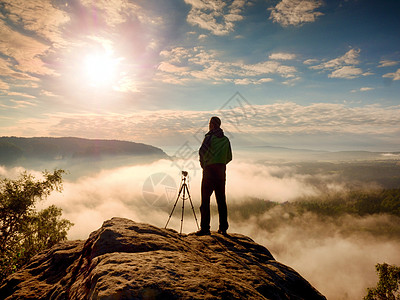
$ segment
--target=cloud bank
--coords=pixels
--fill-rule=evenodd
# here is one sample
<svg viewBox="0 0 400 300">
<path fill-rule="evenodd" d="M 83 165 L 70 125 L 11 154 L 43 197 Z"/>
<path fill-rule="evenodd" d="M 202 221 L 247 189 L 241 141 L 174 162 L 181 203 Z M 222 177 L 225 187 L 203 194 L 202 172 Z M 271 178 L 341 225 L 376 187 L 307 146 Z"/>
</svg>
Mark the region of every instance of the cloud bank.
<svg viewBox="0 0 400 300">
<path fill-rule="evenodd" d="M 334 78 L 353 79 L 357 78 L 361 76 L 367 76 L 373 74 L 370 72 L 365 72 L 360 68 L 355 66 L 360 64 L 359 57 L 361 49 L 351 49 L 342 56 L 321 63 L 317 65 L 311 66 L 308 68 L 316 70 L 321 70 L 331 72 L 328 76 L 330 78 Z M 303 63 L 308 64 L 315 62 L 315 60 L 308 60 Z"/>
<path fill-rule="evenodd" d="M 221 54 L 216 51 L 212 51 L 207 50 L 203 47 L 196 47 L 190 48 L 178 47 L 170 50 L 165 50 L 160 53 L 164 60 L 158 65 L 158 78 L 165 82 L 176 84 L 184 84 L 189 82 L 204 81 L 212 81 L 217 84 L 230 82 L 238 84 L 260 84 L 264 82 L 272 81 L 273 79 L 269 77 L 275 75 L 282 78 L 293 78 L 297 72 L 295 67 L 282 64 L 276 60 L 278 56 L 282 59 L 288 59 L 288 57 L 294 58 L 287 53 L 285 57 L 280 54 L 275 54 L 272 59 L 253 64 L 249 64 L 239 61 L 230 62 L 220 59 Z"/>
<path fill-rule="evenodd" d="M 302 25 L 306 23 L 315 22 L 318 17 L 324 14 L 316 10 L 323 5 L 322 1 L 316 0 L 282 0 L 274 7 L 268 8 L 271 12 L 269 19 L 283 26 L 298 26 Z"/>
<path fill-rule="evenodd" d="M 141 111 L 136 113 L 124 114 L 111 113 L 107 114 L 55 114 L 49 115 L 47 120 L 31 118 L 7 128 L 5 132 L 13 132 L 17 135 L 26 136 L 26 128 L 30 130 L 29 135 L 50 136 L 74 136 L 90 138 L 100 138 L 129 140 L 163 146 L 181 145 L 186 141 L 192 143 L 194 148 L 198 148 L 204 134 L 207 130 L 207 120 L 213 115 L 219 115 L 222 119 L 222 128 L 233 137 L 233 142 L 239 146 L 244 144 L 251 145 L 281 145 L 282 141 L 291 136 L 294 148 L 310 146 L 317 136 L 336 136 L 340 137 L 339 141 L 347 143 L 343 136 L 354 137 L 347 142 L 353 147 L 357 147 L 355 137 L 361 141 L 383 139 L 394 147 L 398 147 L 399 136 L 400 106 L 385 107 L 377 104 L 354 107 L 345 104 L 323 103 L 316 103 L 308 105 L 302 105 L 290 102 L 286 102 L 263 105 L 251 105 L 234 101 L 225 106 L 231 108 L 211 111 Z M 387 148 L 379 151 L 393 151 Z M 360 145 L 357 150 L 366 146 Z M 364 88 L 359 91 L 368 91 Z"/>
<path fill-rule="evenodd" d="M 227 35 L 234 30 L 235 24 L 237 22 L 243 20 L 242 11 L 246 5 L 246 1 L 242 0 L 227 1 L 217 0 L 206 1 L 204 0 L 183 0 L 192 7 L 191 8 L 187 17 L 187 22 L 192 25 L 196 26 L 209 31 L 213 34 L 219 36 Z"/>
<path fill-rule="evenodd" d="M 295 164 L 264 164 L 236 158 L 227 166 L 227 196 L 230 215 L 230 231 L 245 234 L 264 245 L 272 252 L 276 259 L 294 268 L 330 299 L 358 299 L 365 295 L 365 288 L 376 284 L 374 265 L 379 262 L 399 264 L 398 250 L 400 242 L 395 235 L 379 234 L 381 228 L 396 228 L 399 219 L 385 215 L 359 217 L 344 215 L 338 218 L 323 217 L 308 213 L 301 215 L 290 215 L 279 206 L 263 212 L 259 210 L 259 204 L 266 200 L 281 202 L 292 201 L 300 197 L 309 197 L 345 191 L 350 183 L 334 174 L 327 174 L 322 170 L 314 174 L 299 172 Z M 62 194 L 54 193 L 45 201 L 38 204 L 38 209 L 54 204 L 62 208 L 64 217 L 76 224 L 69 232 L 69 239 L 86 239 L 89 233 L 100 227 L 103 221 L 115 216 L 130 218 L 135 221 L 149 223 L 160 227 L 164 227 L 173 205 L 180 182 L 180 170 L 172 161 L 162 160 L 149 164 L 130 165 L 122 168 L 108 169 L 71 180 L 66 180 Z M 189 172 L 189 190 L 199 219 L 200 191 L 201 172 L 199 168 Z M 192 232 L 197 229 L 190 207 L 186 204 L 186 214 L 184 218 L 184 232 Z M 180 201 L 168 227 L 179 230 L 180 224 Z M 0 176 L 15 177 L 23 168 L 8 169 L 0 167 Z M 212 231 L 218 227 L 218 217 L 212 215 Z M 167 176 L 175 183 L 155 180 Z M 152 178 L 153 191 L 145 184 Z M 34 171 L 35 176 L 40 177 L 39 173 Z M 177 161 L 178 166 L 183 161 Z M 160 177 L 155 174 L 165 174 Z"/>
</svg>

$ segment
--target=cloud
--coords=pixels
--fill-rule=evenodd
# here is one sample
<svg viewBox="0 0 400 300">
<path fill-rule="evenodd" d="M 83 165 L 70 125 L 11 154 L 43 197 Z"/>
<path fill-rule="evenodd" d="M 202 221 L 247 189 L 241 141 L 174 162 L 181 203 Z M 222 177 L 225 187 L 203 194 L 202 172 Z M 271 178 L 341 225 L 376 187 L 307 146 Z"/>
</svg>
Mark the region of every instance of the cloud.
<svg viewBox="0 0 400 300">
<path fill-rule="evenodd" d="M 361 76 L 366 76 L 374 74 L 370 72 L 364 72 L 361 68 L 354 66 L 360 63 L 359 59 L 360 49 L 351 49 L 343 55 L 337 58 L 309 67 L 311 69 L 318 70 L 322 70 L 332 72 L 327 76 L 330 78 L 337 78 L 352 79 L 357 78 Z M 315 60 L 308 60 L 303 63 L 310 64 Z"/>
<path fill-rule="evenodd" d="M 172 64 L 168 62 L 161 62 L 159 66 L 158 65 L 158 70 L 168 73 L 178 73 L 176 74 L 184 75 L 188 73 L 189 69 L 188 67 L 180 67 Z"/>
<path fill-rule="evenodd" d="M 125 167 L 105 169 L 99 172 L 93 172 L 72 180 L 64 180 L 64 189 L 62 194 L 53 193 L 46 202 L 41 202 L 39 208 L 54 204 L 63 209 L 63 215 L 76 224 L 70 232 L 69 239 L 82 239 L 87 237 L 89 233 L 99 227 L 103 221 L 115 216 L 127 217 L 139 222 L 150 223 L 160 227 L 164 226 L 175 200 L 181 177 L 181 169 L 171 161 L 167 160 L 160 160 L 152 163 L 129 163 Z M 267 199 L 280 202 L 290 201 L 301 197 L 314 196 L 320 193 L 319 188 L 311 183 L 310 175 L 297 174 L 294 168 L 289 166 L 268 165 L 246 162 L 236 158 L 227 167 L 227 197 L 232 205 L 239 205 L 249 198 Z M 201 173 L 197 157 L 192 162 L 196 164 L 197 171 L 189 170 L 189 186 L 193 203 L 197 211 L 200 205 Z M 164 185 L 154 186 L 152 191 L 144 185 L 149 178 L 156 178 L 156 174 L 165 174 L 161 177 L 169 177 L 168 186 L 172 190 L 166 190 Z M 0 166 L 0 176 L 15 175 L 22 168 L 7 169 Z M 77 167 L 71 161 L 69 165 L 71 176 Z M 175 213 L 172 224 L 179 223 L 180 215 Z M 184 231 L 189 232 L 196 227 L 185 226 Z M 164 195 L 160 202 L 156 202 L 154 199 Z M 149 195 L 150 190 L 156 197 Z M 327 183 L 331 179 L 327 178 Z"/>
<path fill-rule="evenodd" d="M 308 59 L 304 61 L 303 64 L 309 65 L 312 64 L 316 63 L 319 61 L 316 59 Z"/>
<path fill-rule="evenodd" d="M 269 59 L 276 60 L 292 60 L 296 58 L 296 56 L 295 54 L 285 53 L 274 53 L 270 55 L 269 54 Z"/>
<path fill-rule="evenodd" d="M 344 66 L 340 68 L 335 70 L 330 74 L 329 73 L 328 77 L 333 78 L 338 78 L 353 79 L 358 77 L 363 73 L 362 69 L 356 67 L 350 66 Z"/>
<path fill-rule="evenodd" d="M 60 97 L 60 96 L 53 93 L 49 91 L 45 90 L 41 90 L 40 93 L 42 95 L 49 97 Z"/>
<path fill-rule="evenodd" d="M 246 1 L 242 0 L 234 0 L 231 4 L 227 4 L 227 2 L 220 0 L 213 0 L 209 1 L 201 0 L 185 0 L 186 3 L 192 6 L 187 17 L 187 22 L 192 25 L 205 29 L 211 32 L 215 35 L 220 36 L 226 35 L 233 31 L 236 22 L 243 20 L 242 11 L 246 4 Z"/>
<path fill-rule="evenodd" d="M 39 81 L 39 79 L 28 74 L 19 71 L 15 71 L 14 68 L 9 60 L 6 60 L 0 57 L 0 74 L 5 77 L 15 82 L 16 81 Z M 16 83 L 16 85 L 17 85 L 21 83 Z M 28 83 L 31 84 L 33 83 Z"/>
<path fill-rule="evenodd" d="M 379 67 L 388 67 L 397 65 L 400 62 L 396 61 L 386 60 L 382 60 L 378 66 Z"/>
<path fill-rule="evenodd" d="M 145 12 L 142 7 L 130 1 L 126 0 L 99 0 L 95 1 L 87 0 L 81 0 L 82 5 L 83 5 L 92 11 L 95 10 L 96 13 L 100 15 L 103 19 L 109 26 L 114 27 L 118 25 L 126 22 L 136 18 L 142 23 L 153 25 L 158 25 L 162 24 L 162 19 L 159 17 L 153 15 L 149 15 L 149 12 Z"/>
<path fill-rule="evenodd" d="M 59 47 L 67 44 L 62 37 L 62 26 L 69 22 L 70 18 L 65 12 L 54 7 L 50 1 L 46 0 L 29 1 L 19 0 L 6 0 L 2 2 L 4 10 L 2 10 L 2 14 L 15 24 L 22 25 L 24 29 L 34 33 L 35 34 L 46 39 L 52 43 L 53 47 Z"/>
<path fill-rule="evenodd" d="M 39 58 L 46 54 L 50 47 L 47 45 L 38 41 L 31 37 L 26 36 L 18 32 L 14 31 L 2 20 L 0 20 L 0 52 L 5 55 L 14 59 L 17 63 L 14 67 L 17 71 L 8 70 L 7 74 L 16 76 L 16 75 L 20 74 L 19 71 L 25 73 L 31 73 L 37 75 L 55 75 L 55 71 L 51 69 Z M 2 64 L 2 68 L 11 68 L 10 65 L 3 60 Z M 20 79 L 24 79 L 25 75 L 22 75 Z M 28 76 L 29 80 L 32 77 Z"/>
<path fill-rule="evenodd" d="M 250 131 L 263 128 L 267 131 L 274 132 L 315 132 L 366 133 L 384 133 L 393 132 L 395 124 L 400 121 L 400 116 L 396 116 L 400 111 L 400 106 L 389 107 L 385 107 L 378 105 L 369 105 L 358 107 L 352 107 L 341 104 L 317 103 L 305 106 L 289 102 L 269 105 L 253 106 L 257 113 L 256 121 L 248 120 L 243 126 Z"/>
<path fill-rule="evenodd" d="M 163 51 L 159 54 L 165 59 L 159 64 L 158 71 L 158 75 L 163 81 L 173 83 L 183 83 L 192 81 L 209 80 L 220 83 L 231 82 L 237 83 L 242 85 L 247 84 L 259 84 L 271 81 L 267 76 L 276 75 L 285 78 L 293 78 L 297 72 L 296 68 L 292 66 L 284 65 L 275 60 L 265 61 L 253 64 L 246 64 L 242 62 L 228 62 L 220 59 L 221 54 L 216 51 L 208 51 L 202 47 L 186 48 L 178 47 L 168 51 Z"/>
<path fill-rule="evenodd" d="M 354 93 L 355 92 L 361 91 L 362 92 L 373 90 L 375 89 L 371 87 L 362 87 L 359 89 L 355 89 L 350 91 Z"/>
<path fill-rule="evenodd" d="M 249 234 L 255 241 L 267 246 L 277 260 L 290 266 L 301 274 L 328 299 L 360 299 L 366 295 L 366 288 L 376 286 L 377 278 L 374 267 L 376 263 L 386 262 L 398 265 L 400 261 L 396 252 L 400 244 L 397 238 L 383 237 L 379 233 L 373 234 L 375 229 L 396 226 L 398 219 L 385 215 L 376 215 L 363 217 L 347 216 L 349 215 L 339 217 L 335 220 L 309 213 L 299 216 L 291 217 L 278 208 L 269 211 L 261 215 L 255 213 L 251 218 L 232 225 L 236 231 Z M 341 276 L 331 276 L 334 274 L 341 274 Z M 357 228 L 361 229 L 358 233 Z"/>
<path fill-rule="evenodd" d="M 38 105 L 36 103 L 28 102 L 29 101 L 15 100 L 10 100 L 10 102 L 12 102 L 16 104 L 17 105 L 13 108 L 21 108 L 34 106 Z"/>
<path fill-rule="evenodd" d="M 243 78 L 245 79 L 240 79 L 234 80 L 234 83 L 238 85 L 255 85 L 264 83 L 268 82 L 272 82 L 274 80 L 271 78 L 263 78 L 255 80 L 256 79 Z"/>
<path fill-rule="evenodd" d="M 16 92 L 10 92 L 6 94 L 9 96 L 17 96 L 26 98 L 35 99 L 36 99 L 36 97 L 32 95 L 24 93 Z"/>
<path fill-rule="evenodd" d="M 393 73 L 388 73 L 383 75 L 382 77 L 387 78 L 392 78 L 394 80 L 400 80 L 400 69 L 397 69 L 397 71 Z"/>
<path fill-rule="evenodd" d="M 9 84 L 0 79 L 0 90 L 8 90 L 10 86 L 9 85 Z"/>
<path fill-rule="evenodd" d="M 195 152 L 207 129 L 207 120 L 213 115 L 219 115 L 223 122 L 223 128 L 229 135 L 234 137 L 233 141 L 238 145 L 286 145 L 290 147 L 307 147 L 329 149 L 337 149 L 341 147 L 353 149 L 359 146 L 363 149 L 369 149 L 370 145 L 380 146 L 379 151 L 390 151 L 387 147 L 399 148 L 400 135 L 398 125 L 400 121 L 400 106 L 367 105 L 355 107 L 343 104 L 316 103 L 308 105 L 302 105 L 291 102 L 283 102 L 265 105 L 254 105 L 231 103 L 225 105 L 229 109 L 219 110 L 225 103 L 225 99 L 216 105 L 216 110 L 206 111 L 167 110 L 161 111 L 140 111 L 133 113 L 74 114 L 70 113 L 49 115 L 45 118 L 32 117 L 21 120 L 15 120 L 14 124 L 3 128 L 5 135 L 30 136 L 75 136 L 89 138 L 99 138 L 129 140 L 163 146 L 173 146 L 175 150 L 187 140 Z"/>
<path fill-rule="evenodd" d="M 38 104 L 27 101 L 19 100 L 14 100 L 12 99 L 8 101 L 12 103 L 8 105 L 6 104 L 0 104 L 0 107 L 8 109 L 17 109 L 29 107 L 35 106 Z"/>
<path fill-rule="evenodd" d="M 348 181 L 320 167 L 318 172 L 311 175 L 297 169 L 297 162 L 276 164 L 266 163 L 255 163 L 256 158 L 247 156 L 246 159 L 235 158 L 227 167 L 227 201 L 229 212 L 230 232 L 248 235 L 257 242 L 268 248 L 277 260 L 295 269 L 329 299 L 361 299 L 365 294 L 366 288 L 376 284 L 376 277 L 374 266 L 377 262 L 400 263 L 398 252 L 400 244 L 395 231 L 398 227 L 398 217 L 383 215 L 352 216 L 344 215 L 333 217 L 317 215 L 309 212 L 292 213 L 279 206 L 263 211 L 265 200 L 284 202 L 311 196 L 322 197 L 327 194 L 341 192 Z M 63 193 L 52 193 L 48 199 L 38 203 L 38 210 L 53 204 L 63 209 L 63 217 L 75 223 L 69 232 L 69 239 L 86 239 L 91 232 L 99 228 L 104 221 L 113 217 L 125 217 L 135 221 L 147 223 L 160 227 L 164 227 L 175 201 L 181 177 L 180 170 L 170 160 L 160 160 L 152 163 L 127 163 L 124 167 L 103 169 L 74 179 L 65 179 Z M 189 172 L 189 188 L 198 219 L 199 217 L 201 172 Z M 192 232 L 197 229 L 189 207 L 186 205 L 183 232 Z M 13 178 L 24 169 L 20 167 L 11 169 L 0 166 L 0 176 Z M 179 204 L 169 224 L 169 228 L 179 229 L 181 215 Z M 163 179 L 169 177 L 170 181 L 151 185 L 151 192 L 146 183 L 148 179 L 159 178 L 159 173 Z M 218 216 L 213 213 L 211 219 L 211 229 L 215 231 L 218 227 Z M 39 178 L 40 172 L 28 170 Z M 391 236 L 385 228 L 391 228 Z M 215 205 L 214 196 L 211 205 Z"/>
<path fill-rule="evenodd" d="M 366 91 L 374 90 L 374 88 L 368 87 L 364 87 L 360 88 L 360 91 L 363 91 L 361 92 Z"/>
<path fill-rule="evenodd" d="M 268 8 L 271 12 L 269 19 L 285 27 L 290 25 L 297 26 L 303 25 L 303 24 L 316 21 L 316 18 L 323 15 L 323 13 L 315 11 L 323 5 L 322 1 L 316 0 L 282 0 L 274 7 Z"/>
<path fill-rule="evenodd" d="M 359 64 L 359 62 L 358 58 L 361 50 L 359 49 L 351 49 L 342 56 L 328 61 L 315 66 L 311 66 L 310 69 L 336 69 L 344 66 L 345 65 L 355 65 Z"/>
</svg>

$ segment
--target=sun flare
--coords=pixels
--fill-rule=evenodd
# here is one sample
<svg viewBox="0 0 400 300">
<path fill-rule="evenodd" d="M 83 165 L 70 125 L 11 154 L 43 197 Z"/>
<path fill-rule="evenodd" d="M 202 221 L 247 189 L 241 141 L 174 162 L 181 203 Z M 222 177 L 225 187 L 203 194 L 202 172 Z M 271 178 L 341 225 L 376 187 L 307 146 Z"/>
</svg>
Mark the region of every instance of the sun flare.
<svg viewBox="0 0 400 300">
<path fill-rule="evenodd" d="M 117 71 L 119 60 L 116 59 L 108 55 L 94 54 L 90 54 L 92 55 L 87 55 L 84 62 L 85 74 L 87 78 L 90 85 L 95 87 L 108 86 L 113 84 L 116 79 Z"/>
</svg>

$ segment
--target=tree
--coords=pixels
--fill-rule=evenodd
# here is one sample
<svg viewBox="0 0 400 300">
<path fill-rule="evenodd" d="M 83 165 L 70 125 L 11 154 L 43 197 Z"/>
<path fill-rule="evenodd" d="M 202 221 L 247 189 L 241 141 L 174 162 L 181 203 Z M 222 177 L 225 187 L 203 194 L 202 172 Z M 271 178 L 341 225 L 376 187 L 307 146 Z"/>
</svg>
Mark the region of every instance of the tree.
<svg viewBox="0 0 400 300">
<path fill-rule="evenodd" d="M 400 267 L 384 263 L 382 264 L 378 264 L 375 266 L 379 277 L 379 280 L 376 288 L 368 288 L 368 294 L 364 298 L 364 300 L 400 300 Z"/>
<path fill-rule="evenodd" d="M 41 251 L 48 248 L 61 241 L 66 240 L 68 230 L 73 224 L 69 221 L 65 219 L 61 219 L 61 209 L 53 205 L 40 211 L 35 211 L 35 204 L 39 201 L 45 199 L 54 190 L 61 192 L 62 188 L 62 175 L 66 171 L 59 169 L 50 174 L 47 170 L 43 172 L 43 180 L 36 180 L 32 175 L 25 172 L 21 173 L 19 178 L 13 180 L 9 179 L 0 179 L 0 271 L 0 282 L 6 277 L 17 270 L 30 260 L 30 258 Z"/>
</svg>

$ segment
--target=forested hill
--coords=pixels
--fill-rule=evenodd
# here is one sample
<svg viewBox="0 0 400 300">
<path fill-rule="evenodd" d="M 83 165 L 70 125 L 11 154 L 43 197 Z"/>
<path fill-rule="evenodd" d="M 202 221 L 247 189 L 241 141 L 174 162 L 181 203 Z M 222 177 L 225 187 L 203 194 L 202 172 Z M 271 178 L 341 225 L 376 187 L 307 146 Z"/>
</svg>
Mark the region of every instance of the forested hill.
<svg viewBox="0 0 400 300">
<path fill-rule="evenodd" d="M 24 138 L 18 137 L 0 137 L 0 164 L 11 164 L 20 159 L 33 159 L 58 160 L 80 158 L 95 158 L 103 156 L 150 156 L 156 156 L 160 158 L 167 157 L 166 153 L 162 150 L 154 146 L 138 143 L 125 141 L 111 140 L 88 139 L 69 137 L 56 138 L 44 137 Z"/>
</svg>

